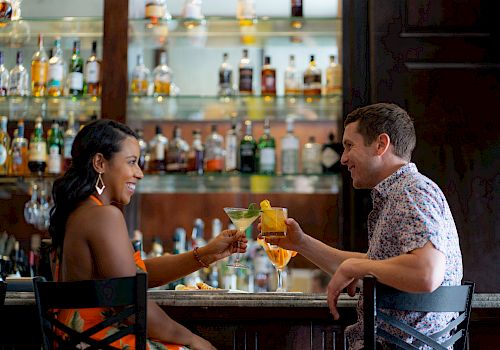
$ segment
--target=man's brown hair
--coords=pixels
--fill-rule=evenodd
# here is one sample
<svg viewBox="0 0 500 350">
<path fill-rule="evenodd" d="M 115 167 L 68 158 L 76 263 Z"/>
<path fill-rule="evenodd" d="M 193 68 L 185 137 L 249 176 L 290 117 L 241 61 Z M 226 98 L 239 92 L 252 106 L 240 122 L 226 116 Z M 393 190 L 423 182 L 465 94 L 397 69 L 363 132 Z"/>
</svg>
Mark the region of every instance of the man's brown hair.
<svg viewBox="0 0 500 350">
<path fill-rule="evenodd" d="M 353 122 L 359 121 L 358 127 L 358 131 L 363 137 L 365 145 L 371 144 L 380 134 L 385 133 L 389 136 L 394 150 L 394 154 L 407 161 L 411 161 L 411 156 L 416 144 L 416 136 L 413 121 L 406 111 L 395 104 L 387 103 L 378 103 L 362 107 L 357 109 L 348 114 L 344 122 L 344 127 Z"/>
</svg>

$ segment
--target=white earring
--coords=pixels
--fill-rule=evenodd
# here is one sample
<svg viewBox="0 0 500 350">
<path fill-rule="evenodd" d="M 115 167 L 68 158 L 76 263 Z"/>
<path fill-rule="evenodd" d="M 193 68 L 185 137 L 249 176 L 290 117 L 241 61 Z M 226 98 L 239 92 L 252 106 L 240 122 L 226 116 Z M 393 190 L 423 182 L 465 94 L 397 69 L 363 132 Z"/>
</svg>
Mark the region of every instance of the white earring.
<svg viewBox="0 0 500 350">
<path fill-rule="evenodd" d="M 101 176 L 102 174 L 100 171 L 98 177 L 95 187 L 99 195 L 101 195 L 103 192 L 106 186 L 105 186 Z"/>
</svg>

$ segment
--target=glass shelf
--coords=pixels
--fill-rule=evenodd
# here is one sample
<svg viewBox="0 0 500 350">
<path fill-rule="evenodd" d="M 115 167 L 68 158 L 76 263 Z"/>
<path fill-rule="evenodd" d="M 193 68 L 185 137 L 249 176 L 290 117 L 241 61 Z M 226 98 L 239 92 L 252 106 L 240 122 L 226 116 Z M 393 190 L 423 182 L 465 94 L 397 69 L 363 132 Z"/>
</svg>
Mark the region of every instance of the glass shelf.
<svg viewBox="0 0 500 350">
<path fill-rule="evenodd" d="M 21 119 L 28 120 L 33 120 L 40 115 L 45 119 L 66 119 L 70 111 L 74 112 L 75 116 L 81 119 L 80 116 L 89 116 L 94 114 L 99 115 L 101 107 L 101 99 L 98 97 L 74 97 L 70 96 L 56 97 L 38 97 L 28 96 L 24 97 L 10 96 L 5 97 L 0 97 L 0 115 L 8 115 L 10 120 L 17 120 Z"/>
<path fill-rule="evenodd" d="M 197 121 L 225 121 L 238 115 L 255 120 L 271 117 L 275 119 L 285 119 L 293 116 L 296 120 L 313 121 L 337 121 L 341 115 L 342 101 L 342 95 L 338 94 L 313 98 L 301 96 L 293 97 L 280 97 L 270 98 L 257 96 L 241 97 L 178 96 L 174 97 L 148 97 L 128 96 L 127 120 L 134 121 L 169 121 L 174 120 Z"/>
<path fill-rule="evenodd" d="M 251 193 L 300 193 L 304 194 L 313 193 L 338 194 L 341 184 L 340 175 L 273 175 L 275 176 L 251 174 L 253 175 L 225 173 L 215 173 L 213 174 L 198 175 L 180 174 L 154 175 L 146 175 L 138 184 L 137 193 L 198 193 L 229 192 L 240 193 L 244 192 Z"/>
</svg>

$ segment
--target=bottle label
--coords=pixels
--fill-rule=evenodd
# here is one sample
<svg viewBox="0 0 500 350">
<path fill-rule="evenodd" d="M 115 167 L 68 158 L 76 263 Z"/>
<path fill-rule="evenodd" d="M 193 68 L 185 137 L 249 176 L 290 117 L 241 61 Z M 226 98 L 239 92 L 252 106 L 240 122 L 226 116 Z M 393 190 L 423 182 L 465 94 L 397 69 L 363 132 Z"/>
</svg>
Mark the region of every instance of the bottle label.
<svg viewBox="0 0 500 350">
<path fill-rule="evenodd" d="M 276 85 L 275 78 L 275 74 L 271 73 L 269 74 L 263 74 L 262 79 L 262 92 L 276 92 Z"/>
<path fill-rule="evenodd" d="M 265 172 L 274 172 L 275 170 L 276 158 L 275 149 L 273 148 L 264 148 L 260 150 L 260 171 Z"/>
<path fill-rule="evenodd" d="M 29 161 L 32 162 L 46 162 L 47 151 L 46 150 L 46 143 L 42 141 L 40 142 L 31 142 L 29 146 Z"/>
<path fill-rule="evenodd" d="M 80 72 L 71 72 L 70 75 L 70 89 L 75 90 L 83 90 L 83 74 Z"/>
<path fill-rule="evenodd" d="M 230 70 L 224 69 L 219 71 L 219 84 L 222 86 L 228 85 L 230 87 L 231 82 L 232 78 L 232 71 Z"/>
<path fill-rule="evenodd" d="M 165 157 L 165 146 L 163 143 L 159 142 L 158 142 L 155 147 L 155 159 L 158 160 L 163 161 Z"/>
<path fill-rule="evenodd" d="M 60 148 L 58 145 L 53 145 L 49 147 L 48 168 L 49 173 L 57 174 L 61 173 L 62 163 L 61 161 Z"/>
<path fill-rule="evenodd" d="M 340 160 L 340 157 L 338 153 L 331 148 L 328 147 L 323 150 L 321 161 L 322 161 L 322 165 L 326 168 L 330 168 L 332 166 Z"/>
<path fill-rule="evenodd" d="M 55 65 L 50 65 L 48 69 L 48 86 L 51 87 L 59 87 L 62 85 L 63 75 L 63 66 L 59 64 L 53 64 Z"/>
<path fill-rule="evenodd" d="M 66 137 L 64 140 L 64 146 L 63 151 L 65 160 L 66 159 L 70 159 L 72 158 L 71 153 L 72 146 L 74 139 L 73 137 Z"/>
<path fill-rule="evenodd" d="M 47 62 L 33 61 L 35 62 L 32 62 L 31 70 L 32 82 L 36 85 L 41 85 L 45 84 L 47 80 L 48 64 Z"/>
<path fill-rule="evenodd" d="M 226 151 L 226 170 L 229 171 L 237 169 L 237 140 L 236 136 L 228 136 L 227 138 Z"/>
<path fill-rule="evenodd" d="M 282 151 L 282 173 L 285 174 L 294 174 L 298 173 L 298 151 L 295 149 L 287 149 Z"/>
<path fill-rule="evenodd" d="M 85 70 L 85 80 L 87 83 L 94 84 L 99 82 L 100 80 L 100 66 L 99 62 L 95 61 L 90 61 L 92 62 L 87 63 Z"/>
<path fill-rule="evenodd" d="M 250 92 L 252 91 L 252 87 L 253 69 L 251 68 L 240 68 L 239 71 L 239 90 L 245 92 Z"/>
<path fill-rule="evenodd" d="M 1 144 L 0 145 L 0 166 L 1 166 L 5 165 L 7 158 L 7 151 L 5 146 Z"/>
</svg>

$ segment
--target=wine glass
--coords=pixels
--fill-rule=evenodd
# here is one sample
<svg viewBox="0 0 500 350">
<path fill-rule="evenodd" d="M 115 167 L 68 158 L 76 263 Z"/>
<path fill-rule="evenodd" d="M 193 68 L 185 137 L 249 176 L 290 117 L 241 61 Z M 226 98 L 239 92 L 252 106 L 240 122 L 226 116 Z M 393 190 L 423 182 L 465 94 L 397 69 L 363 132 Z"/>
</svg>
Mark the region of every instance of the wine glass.
<svg viewBox="0 0 500 350">
<path fill-rule="evenodd" d="M 294 251 L 287 250 L 276 245 L 271 244 L 265 241 L 265 239 L 258 239 L 258 243 L 263 247 L 271 262 L 275 268 L 277 272 L 278 279 L 276 292 L 287 292 L 286 288 L 284 288 L 283 283 L 283 271 L 292 257 L 293 257 L 298 253 Z"/>
<path fill-rule="evenodd" d="M 238 208 L 227 207 L 223 209 L 230 219 L 240 232 L 245 232 L 246 229 L 256 220 L 260 213 L 259 210 L 254 209 Z M 240 244 L 240 239 L 237 243 L 238 247 L 238 250 L 235 261 L 232 263 L 227 264 L 227 266 L 237 268 L 248 268 L 248 266 L 240 262 L 240 254 L 239 250 Z"/>
</svg>

